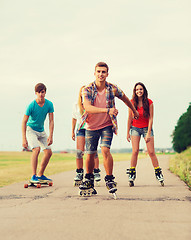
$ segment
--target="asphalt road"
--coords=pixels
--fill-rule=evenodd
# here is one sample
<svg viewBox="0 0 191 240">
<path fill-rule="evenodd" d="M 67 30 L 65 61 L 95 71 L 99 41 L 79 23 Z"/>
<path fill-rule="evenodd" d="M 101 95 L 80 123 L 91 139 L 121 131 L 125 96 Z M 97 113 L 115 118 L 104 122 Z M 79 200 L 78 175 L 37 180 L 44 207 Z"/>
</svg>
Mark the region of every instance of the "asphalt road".
<svg viewBox="0 0 191 240">
<path fill-rule="evenodd" d="M 45 186 L 40 189 L 34 188 L 24 189 L 24 182 L 0 188 L 0 238 L 4 240 L 45 240 L 61 240 L 59 239 L 74 240 L 89 239 L 112 240 L 116 239 L 141 240 L 159 239 L 168 240 L 191 240 L 191 192 L 185 184 L 168 170 L 168 156 L 161 156 L 159 159 L 164 174 L 165 182 L 165 186 L 161 187 L 160 183 L 155 178 L 154 171 L 149 158 L 139 160 L 137 170 L 137 178 L 135 182 L 135 187 L 129 187 L 125 168 L 129 167 L 129 161 L 125 162 L 116 162 L 114 166 L 114 174 L 118 183 L 117 200 L 114 200 L 106 188 L 103 180 L 105 173 L 101 165 L 102 180 L 100 186 L 96 188 L 99 193 L 95 196 L 85 198 L 78 196 L 78 188 L 73 187 L 73 179 L 75 175 L 75 171 L 66 172 L 52 176 L 54 183 L 52 187 Z"/>
</svg>

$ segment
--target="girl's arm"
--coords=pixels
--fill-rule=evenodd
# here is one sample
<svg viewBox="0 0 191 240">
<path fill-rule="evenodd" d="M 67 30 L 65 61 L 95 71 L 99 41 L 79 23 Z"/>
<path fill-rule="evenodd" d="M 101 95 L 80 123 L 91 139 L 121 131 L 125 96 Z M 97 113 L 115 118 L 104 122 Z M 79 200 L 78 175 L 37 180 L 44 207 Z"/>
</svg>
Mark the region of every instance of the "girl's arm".
<svg viewBox="0 0 191 240">
<path fill-rule="evenodd" d="M 149 107 L 149 112 L 150 114 L 149 119 L 148 130 L 147 134 L 145 138 L 146 143 L 150 141 L 151 136 L 151 132 L 153 123 L 153 111 L 154 113 L 153 108 L 153 102 Z"/>
<path fill-rule="evenodd" d="M 26 125 L 29 118 L 29 116 L 25 115 L 24 116 L 22 122 L 22 146 L 27 149 L 28 147 L 28 142 L 26 136 Z"/>
<path fill-rule="evenodd" d="M 133 113 L 131 109 L 129 109 L 129 112 L 127 126 L 127 141 L 130 142 L 130 129 L 132 124 L 133 118 Z"/>
<path fill-rule="evenodd" d="M 75 140 L 75 129 L 77 120 L 74 118 L 72 118 L 72 140 L 76 141 Z"/>
<path fill-rule="evenodd" d="M 49 136 L 47 140 L 48 144 L 48 146 L 52 144 L 53 142 L 53 137 L 54 123 L 54 113 L 49 113 Z"/>
</svg>

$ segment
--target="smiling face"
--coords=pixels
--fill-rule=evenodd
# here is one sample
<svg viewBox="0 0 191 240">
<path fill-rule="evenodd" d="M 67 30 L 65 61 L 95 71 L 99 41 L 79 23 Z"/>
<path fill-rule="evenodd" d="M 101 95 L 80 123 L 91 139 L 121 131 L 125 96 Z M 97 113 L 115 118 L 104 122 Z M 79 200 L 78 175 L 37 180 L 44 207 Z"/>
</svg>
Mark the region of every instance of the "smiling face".
<svg viewBox="0 0 191 240">
<path fill-rule="evenodd" d="M 144 90 L 142 86 L 141 85 L 137 85 L 135 91 L 135 93 L 139 99 L 140 98 L 143 96 L 144 92 Z"/>
<path fill-rule="evenodd" d="M 96 67 L 95 72 L 94 74 L 96 78 L 96 82 L 104 82 L 106 79 L 108 75 L 108 72 L 106 67 Z"/>
</svg>

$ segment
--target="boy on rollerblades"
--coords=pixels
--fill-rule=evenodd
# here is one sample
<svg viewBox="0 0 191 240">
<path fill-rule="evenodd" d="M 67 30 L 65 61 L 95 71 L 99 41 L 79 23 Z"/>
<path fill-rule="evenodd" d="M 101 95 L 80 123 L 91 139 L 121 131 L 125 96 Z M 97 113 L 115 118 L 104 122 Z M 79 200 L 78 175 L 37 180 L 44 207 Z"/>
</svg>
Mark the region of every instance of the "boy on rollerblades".
<svg viewBox="0 0 191 240">
<path fill-rule="evenodd" d="M 94 163 L 94 157 L 97 150 L 98 142 L 100 138 L 102 143 L 100 143 L 104 166 L 106 173 L 105 179 L 106 187 L 108 188 L 109 192 L 114 194 L 117 190 L 116 185 L 115 178 L 113 175 L 113 158 L 110 152 L 111 142 L 112 144 L 113 132 L 117 135 L 117 119 L 118 111 L 115 107 L 115 97 L 117 97 L 123 101 L 132 111 L 136 119 L 139 115 L 135 108 L 121 89 L 117 87 L 117 86 L 106 81 L 108 74 L 109 69 L 107 64 L 103 62 L 99 62 L 95 67 L 94 77 L 95 75 L 95 81 L 91 83 L 82 90 L 83 103 L 85 110 L 85 114 L 83 114 L 81 124 L 79 128 L 86 122 L 86 133 L 85 137 L 86 145 L 87 156 L 86 161 L 86 171 L 85 180 L 79 188 L 80 190 L 80 194 L 83 195 L 83 191 L 87 191 L 88 190 L 93 193 L 94 191 L 94 179 L 93 175 Z"/>
</svg>

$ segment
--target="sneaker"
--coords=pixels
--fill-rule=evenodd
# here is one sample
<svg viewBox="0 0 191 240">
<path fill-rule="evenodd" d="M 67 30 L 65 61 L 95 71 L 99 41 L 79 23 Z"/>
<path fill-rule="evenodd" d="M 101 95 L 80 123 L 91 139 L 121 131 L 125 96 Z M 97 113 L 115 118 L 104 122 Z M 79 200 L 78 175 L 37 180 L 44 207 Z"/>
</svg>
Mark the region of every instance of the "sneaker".
<svg viewBox="0 0 191 240">
<path fill-rule="evenodd" d="M 41 183 L 44 182 L 52 182 L 52 179 L 47 178 L 45 175 L 40 176 L 42 177 L 37 177 L 38 179 Z"/>
<path fill-rule="evenodd" d="M 40 183 L 40 182 L 37 176 L 35 175 L 34 174 L 30 180 L 31 183 Z"/>
</svg>

